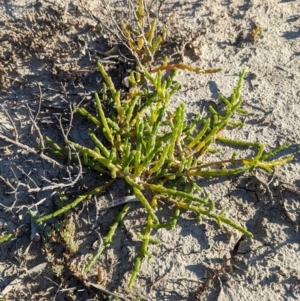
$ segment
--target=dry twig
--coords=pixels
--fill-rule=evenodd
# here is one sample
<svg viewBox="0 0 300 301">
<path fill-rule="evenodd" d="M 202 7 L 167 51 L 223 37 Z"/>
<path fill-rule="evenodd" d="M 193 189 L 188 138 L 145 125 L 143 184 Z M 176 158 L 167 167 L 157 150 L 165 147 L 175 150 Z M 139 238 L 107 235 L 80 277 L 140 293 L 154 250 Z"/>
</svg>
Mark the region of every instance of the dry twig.
<svg viewBox="0 0 300 301">
<path fill-rule="evenodd" d="M 56 165 L 61 168 L 65 167 L 53 159 L 40 152 L 33 149 L 33 148 L 21 143 L 17 141 L 15 141 L 1 134 L 0 135 L 0 139 L 1 139 L 7 142 L 15 145 L 22 149 L 23 149 L 29 152 L 35 154 L 39 156 L 44 160 L 54 165 Z"/>
</svg>

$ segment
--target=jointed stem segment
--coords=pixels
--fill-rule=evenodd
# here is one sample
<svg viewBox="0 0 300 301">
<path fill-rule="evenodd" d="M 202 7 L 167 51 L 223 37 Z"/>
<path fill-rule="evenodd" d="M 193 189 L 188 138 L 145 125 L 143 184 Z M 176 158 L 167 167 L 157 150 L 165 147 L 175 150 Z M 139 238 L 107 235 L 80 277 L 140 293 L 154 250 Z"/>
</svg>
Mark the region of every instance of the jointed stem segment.
<svg viewBox="0 0 300 301">
<path fill-rule="evenodd" d="M 112 243 L 112 239 L 118 226 L 124 218 L 130 208 L 130 206 L 129 204 L 125 204 L 122 210 L 121 210 L 113 224 L 111 226 L 109 231 L 105 237 L 103 239 L 103 244 L 99 247 L 98 251 L 94 253 L 93 257 L 91 259 L 85 267 L 85 271 L 89 271 L 91 267 L 95 264 L 97 260 L 105 249 L 107 247 Z"/>
<path fill-rule="evenodd" d="M 110 181 L 109 183 L 100 186 L 91 191 L 84 194 L 78 197 L 72 202 L 67 205 L 64 206 L 58 210 L 50 214 L 42 216 L 43 217 L 36 218 L 36 223 L 42 223 L 50 219 L 58 216 L 76 207 L 77 205 L 85 200 L 90 199 L 95 195 L 99 194 L 101 192 L 107 188 L 111 183 Z"/>
</svg>

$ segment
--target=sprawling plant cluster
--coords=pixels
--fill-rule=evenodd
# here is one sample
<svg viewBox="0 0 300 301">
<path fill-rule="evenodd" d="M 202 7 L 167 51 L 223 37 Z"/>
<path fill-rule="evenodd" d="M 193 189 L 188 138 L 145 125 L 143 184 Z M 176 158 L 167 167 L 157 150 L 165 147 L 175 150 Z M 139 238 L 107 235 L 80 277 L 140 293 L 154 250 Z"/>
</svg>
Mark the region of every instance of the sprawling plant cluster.
<svg viewBox="0 0 300 301">
<path fill-rule="evenodd" d="M 284 145 L 267 152 L 262 143 L 232 140 L 221 135 L 226 126 L 242 126 L 233 120 L 234 114 L 246 114 L 246 111 L 241 109 L 242 102 L 241 93 L 242 83 L 245 72 L 242 72 L 231 96 L 227 98 L 223 96 L 219 97 L 225 106 L 221 113 L 209 106 L 210 117 L 204 117 L 197 113 L 193 120 L 186 121 L 184 102 L 175 108 L 170 105 L 170 99 L 181 86 L 176 80 L 176 73 L 181 69 L 199 73 L 212 73 L 220 70 L 205 70 L 182 64 L 169 64 L 166 57 L 159 66 L 151 67 L 155 61 L 155 53 L 165 39 L 166 33 L 165 29 L 157 34 L 156 19 L 149 24 L 144 24 L 145 14 L 143 4 L 140 0 L 136 14 L 137 22 L 136 29 L 121 23 L 122 34 L 127 40 L 127 45 L 137 59 L 137 68 L 131 71 L 128 78 L 130 89 L 126 92 L 117 89 L 102 64 L 98 61 L 98 68 L 104 80 L 101 92 L 95 94 L 96 112 L 89 112 L 83 107 L 77 107 L 77 113 L 87 119 L 91 125 L 89 136 L 94 145 L 93 149 L 68 139 L 66 146 L 60 146 L 48 137 L 44 138 L 50 147 L 43 151 L 68 158 L 70 149 L 74 150 L 80 155 L 81 164 L 100 173 L 109 175 L 112 179 L 108 183 L 77 197 L 74 201 L 54 212 L 36 219 L 36 223 L 42 223 L 71 209 L 81 202 L 95 196 L 118 178 L 124 179 L 147 213 L 147 220 L 142 234 L 137 234 L 143 243 L 135 260 L 129 287 L 132 287 L 140 269 L 143 258 L 150 255 L 148 248 L 149 243 L 158 243 L 151 235 L 151 230 L 160 228 L 175 227 L 181 211 L 186 210 L 193 212 L 199 219 L 204 216 L 215 220 L 219 226 L 226 224 L 252 238 L 252 234 L 239 224 L 225 216 L 225 212 L 216 212 L 213 202 L 209 200 L 209 195 L 201 195 L 201 189 L 197 184 L 197 179 L 203 177 L 212 177 L 229 176 L 259 168 L 271 172 L 273 168 L 292 160 L 292 156 L 271 160 L 270 158 L 288 145 Z M 256 153 L 253 157 L 241 157 L 234 152 L 229 159 L 211 161 L 209 154 L 214 151 L 213 147 L 218 141 L 232 146 L 236 145 L 254 149 Z M 89 270 L 106 247 L 112 243 L 112 238 L 119 223 L 126 215 L 131 206 L 126 203 L 103 240 L 103 245 L 94 255 L 85 268 L 85 272 Z M 162 222 L 156 214 L 156 210 L 171 206 L 175 212 L 173 216 L 168 222 Z M 78 158 L 73 152 L 72 158 L 75 162 Z"/>
</svg>

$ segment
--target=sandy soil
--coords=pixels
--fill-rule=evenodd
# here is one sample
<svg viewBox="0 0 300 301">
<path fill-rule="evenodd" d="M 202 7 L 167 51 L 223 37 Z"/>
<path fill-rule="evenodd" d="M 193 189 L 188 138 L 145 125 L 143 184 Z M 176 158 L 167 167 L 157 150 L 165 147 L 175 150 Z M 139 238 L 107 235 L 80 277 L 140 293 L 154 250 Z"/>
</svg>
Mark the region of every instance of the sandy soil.
<svg viewBox="0 0 300 301">
<path fill-rule="evenodd" d="M 300 2 L 279 0 L 187 1 L 161 1 L 160 20 L 165 22 L 169 19 L 170 45 L 178 59 L 206 68 L 222 67 L 224 71 L 213 75 L 200 75 L 180 73 L 181 90 L 174 100 L 174 105 L 185 101 L 189 116 L 204 111 L 209 104 L 216 104 L 219 93 L 228 95 L 237 81 L 239 72 L 246 67 L 247 72 L 243 92 L 245 103 L 244 108 L 250 112 L 245 119 L 246 125 L 242 131 L 234 130 L 229 135 L 234 138 L 263 142 L 268 149 L 290 141 L 292 146 L 281 154 L 293 154 L 296 158 L 293 162 L 279 168 L 270 175 L 258 171 L 237 177 L 214 180 L 204 180 L 200 183 L 215 201 L 216 207 L 226 209 L 227 214 L 248 228 L 256 236 L 252 240 L 244 238 L 234 230 L 224 227 L 220 229 L 210 221 L 196 222 L 190 214 L 184 214 L 173 231 L 161 229 L 155 234 L 163 243 L 150 247 L 153 258 L 145 260 L 133 291 L 126 289 L 138 241 L 131 233 L 143 222 L 143 215 L 138 204 L 131 212 L 118 233 L 114 243 L 100 259 L 98 265 L 90 274 L 90 282 L 96 282 L 98 266 L 103 272 L 103 288 L 121 295 L 129 301 L 137 297 L 143 300 L 300 300 L 300 251 L 299 247 L 300 199 L 299 163 L 300 157 L 299 131 L 300 103 Z M 74 178 L 79 170 L 69 169 L 69 175 L 61 174 L 60 168 L 13 144 L 3 140 L 4 136 L 33 148 L 41 138 L 31 119 L 38 125 L 42 134 L 50 134 L 58 140 L 62 140 L 58 117 L 65 128 L 70 118 L 70 105 L 92 101 L 92 94 L 100 88 L 101 78 L 95 67 L 96 60 L 101 60 L 110 68 L 116 82 L 120 84 L 132 63 L 113 52 L 105 53 L 115 46 L 114 34 L 108 30 L 114 28 L 109 14 L 100 1 L 4 1 L 0 5 L 0 137 L 1 156 L 0 161 L 0 232 L 13 234 L 13 240 L 0 246 L 0 296 L 6 300 L 107 300 L 108 295 L 78 279 L 69 265 L 61 276 L 53 276 L 53 266 L 47 260 L 39 234 L 33 233 L 28 208 L 42 215 L 52 209 L 57 198 L 56 190 L 40 191 L 36 188 L 63 181 L 68 176 Z M 95 218 L 95 205 L 91 200 L 73 212 L 71 220 L 76 228 L 75 239 L 79 245 L 79 251 L 71 258 L 65 258 L 63 249 L 57 241 L 54 255 L 62 262 L 71 262 L 78 267 L 83 265 L 97 240 L 91 228 Z M 97 177 L 86 170 L 83 178 L 67 190 L 70 198 L 97 183 Z M 100 232 L 105 234 L 112 219 L 121 209 L 115 208 L 100 213 L 96 222 Z M 128 19 L 128 6 L 126 1 L 109 1 L 114 20 Z M 85 142 L 84 130 L 89 126 L 75 118 L 71 137 Z M 121 196 L 126 193 L 121 182 L 110 193 Z M 250 31 L 261 26 L 263 31 L 254 37 Z M 153 1 L 151 14 L 157 14 L 157 1 Z M 225 147 L 219 156 L 226 153 Z M 109 198 L 106 194 L 99 199 Z"/>
</svg>

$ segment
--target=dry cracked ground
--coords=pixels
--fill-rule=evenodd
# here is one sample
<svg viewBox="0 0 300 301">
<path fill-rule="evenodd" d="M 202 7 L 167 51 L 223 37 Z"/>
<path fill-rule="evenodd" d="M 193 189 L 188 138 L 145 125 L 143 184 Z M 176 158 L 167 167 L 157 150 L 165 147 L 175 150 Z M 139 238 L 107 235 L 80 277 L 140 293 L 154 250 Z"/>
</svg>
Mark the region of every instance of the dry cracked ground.
<svg viewBox="0 0 300 301">
<path fill-rule="evenodd" d="M 263 142 L 269 148 L 291 142 L 290 148 L 283 151 L 281 155 L 294 154 L 294 160 L 269 174 L 259 172 L 215 180 L 201 180 L 200 185 L 212 195 L 217 208 L 224 208 L 228 215 L 247 227 L 254 235 L 254 239 L 246 239 L 239 233 L 226 227 L 219 228 L 209 221 L 196 222 L 190 214 L 183 214 L 176 228 L 170 231 L 161 228 L 156 234 L 162 244 L 151 246 L 152 258 L 144 260 L 141 271 L 133 290 L 128 291 L 127 284 L 139 241 L 133 234 L 136 228 L 144 222 L 140 206 L 136 203 L 117 234 L 114 243 L 101 257 L 89 276 L 89 283 L 75 274 L 74 269 L 80 269 L 97 246 L 98 239 L 91 227 L 95 224 L 100 233 L 107 233 L 110 221 L 119 213 L 119 207 L 96 213 L 93 199 L 73 210 L 67 224 L 79 249 L 74 255 L 68 254 L 53 230 L 51 243 L 43 240 L 39 231 L 35 232 L 28 210 L 41 214 L 50 212 L 59 198 L 66 196 L 70 199 L 98 182 L 97 176 L 86 169 L 73 186 L 79 170 L 72 165 L 65 169 L 41 157 L 34 147 L 41 141 L 40 135 L 50 135 L 58 141 L 62 141 L 61 128 L 67 129 L 72 118 L 71 138 L 85 141 L 88 124 L 69 113 L 79 103 L 87 105 L 93 101 L 93 93 L 101 88 L 101 78 L 95 66 L 100 60 L 110 72 L 116 84 L 120 85 L 133 64 L 132 58 L 116 37 L 118 20 L 132 18 L 128 1 L 57 1 L 3 0 L 0 8 L 0 234 L 12 233 L 12 240 L 0 245 L 0 296 L 4 300 L 214 300 L 300 300 L 300 249 L 299 244 L 300 200 L 300 143 L 300 2 L 281 0 L 250 0 L 145 1 L 152 17 L 158 16 L 160 21 L 168 25 L 170 33 L 165 50 L 177 60 L 207 68 L 222 67 L 223 71 L 213 75 L 200 75 L 180 73 L 181 90 L 174 100 L 174 105 L 185 102 L 189 116 L 205 111 L 209 104 L 217 105 L 219 93 L 228 95 L 236 82 L 240 71 L 247 70 L 243 91 L 244 106 L 249 112 L 244 121 L 245 128 L 230 132 L 232 138 Z M 125 195 L 126 189 L 121 181 L 100 197 L 98 202 Z M 252 31 L 262 27 L 261 32 Z M 61 183 L 70 184 L 62 188 Z"/>
</svg>

